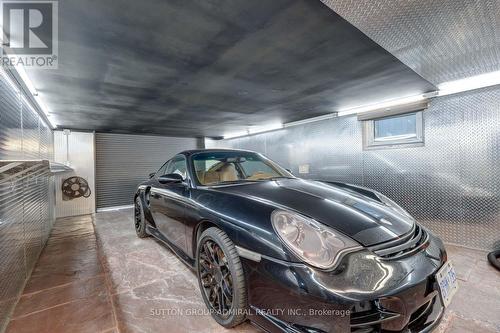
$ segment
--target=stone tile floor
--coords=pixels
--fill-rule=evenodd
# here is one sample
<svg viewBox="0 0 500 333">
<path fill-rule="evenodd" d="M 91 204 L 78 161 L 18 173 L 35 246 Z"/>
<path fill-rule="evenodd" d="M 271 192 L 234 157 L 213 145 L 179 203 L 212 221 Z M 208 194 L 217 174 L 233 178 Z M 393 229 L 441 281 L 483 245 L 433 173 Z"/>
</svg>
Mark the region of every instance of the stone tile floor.
<svg viewBox="0 0 500 333">
<path fill-rule="evenodd" d="M 57 220 L 47 243 L 36 265 L 11 318 L 6 332 L 109 332 L 117 325 L 112 308 L 111 295 L 107 286 L 103 265 L 100 260 L 98 253 L 98 248 L 92 221 L 92 216 L 66 218 Z"/>
<path fill-rule="evenodd" d="M 256 328 L 246 323 L 232 330 L 223 329 L 207 313 L 199 292 L 195 275 L 188 267 L 178 260 L 172 252 L 152 238 L 140 239 L 136 237 L 133 227 L 133 213 L 131 208 L 70 218 L 58 219 L 49 240 L 13 313 L 7 332 L 122 332 L 227 332 L 236 333 L 259 332 Z M 447 245 L 448 253 L 458 272 L 460 288 L 436 332 L 500 332 L 500 273 L 488 265 L 485 252 L 451 245 Z"/>
</svg>

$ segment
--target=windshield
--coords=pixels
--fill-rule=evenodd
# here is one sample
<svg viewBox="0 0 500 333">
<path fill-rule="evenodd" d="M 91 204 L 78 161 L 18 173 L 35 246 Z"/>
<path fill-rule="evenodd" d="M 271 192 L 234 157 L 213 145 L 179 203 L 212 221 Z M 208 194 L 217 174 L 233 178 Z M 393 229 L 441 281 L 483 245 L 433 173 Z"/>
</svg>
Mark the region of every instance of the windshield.
<svg viewBox="0 0 500 333">
<path fill-rule="evenodd" d="M 291 174 L 272 162 L 255 153 L 250 152 L 224 151 L 214 152 L 198 153 L 193 156 L 193 161 L 195 173 L 198 181 L 201 185 L 217 185 L 227 183 L 233 183 L 259 181 L 263 181 L 278 178 L 292 178 Z"/>
</svg>

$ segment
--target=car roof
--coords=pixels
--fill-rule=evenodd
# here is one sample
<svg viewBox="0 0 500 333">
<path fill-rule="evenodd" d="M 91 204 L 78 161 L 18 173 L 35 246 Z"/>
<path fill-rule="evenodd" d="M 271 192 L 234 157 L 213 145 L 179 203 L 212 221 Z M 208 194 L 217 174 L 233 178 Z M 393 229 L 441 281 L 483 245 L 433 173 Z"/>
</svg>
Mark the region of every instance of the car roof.
<svg viewBox="0 0 500 333">
<path fill-rule="evenodd" d="M 202 149 L 186 150 L 179 153 L 187 156 L 192 155 L 196 153 L 211 152 L 247 152 L 256 153 L 258 152 L 247 150 L 238 149 L 218 148 L 212 148 L 208 149 Z"/>
</svg>

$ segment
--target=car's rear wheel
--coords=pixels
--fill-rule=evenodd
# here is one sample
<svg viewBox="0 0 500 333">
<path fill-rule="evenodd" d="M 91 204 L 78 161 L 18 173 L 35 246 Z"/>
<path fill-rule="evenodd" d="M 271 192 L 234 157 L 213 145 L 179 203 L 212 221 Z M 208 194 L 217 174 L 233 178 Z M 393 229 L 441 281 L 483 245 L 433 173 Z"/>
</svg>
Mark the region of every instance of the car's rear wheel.
<svg viewBox="0 0 500 333">
<path fill-rule="evenodd" d="M 200 289 L 205 303 L 214 319 L 221 325 L 228 328 L 233 327 L 243 322 L 246 318 L 247 300 L 247 293 L 242 265 L 234 245 L 227 235 L 221 230 L 215 227 L 211 227 L 203 232 L 198 240 L 197 253 L 197 270 Z"/>
<path fill-rule="evenodd" d="M 148 235 L 146 232 L 146 223 L 143 206 L 141 201 L 140 196 L 138 196 L 135 201 L 134 210 L 134 218 L 135 230 L 138 237 L 143 238 L 147 237 Z"/>
</svg>

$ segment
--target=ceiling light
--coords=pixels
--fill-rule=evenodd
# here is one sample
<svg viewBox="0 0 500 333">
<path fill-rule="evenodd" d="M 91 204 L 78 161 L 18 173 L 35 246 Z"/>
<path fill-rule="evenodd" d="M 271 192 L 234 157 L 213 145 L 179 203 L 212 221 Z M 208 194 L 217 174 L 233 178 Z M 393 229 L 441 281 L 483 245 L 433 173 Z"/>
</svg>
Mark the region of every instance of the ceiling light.
<svg viewBox="0 0 500 333">
<path fill-rule="evenodd" d="M 349 108 L 339 110 L 338 116 L 343 116 L 352 114 L 356 114 L 374 110 L 385 109 L 383 108 L 389 109 L 393 107 L 402 105 L 412 103 L 423 100 L 428 97 L 422 94 L 418 94 L 420 95 L 415 95 L 396 99 L 386 100 L 378 103 Z"/>
<path fill-rule="evenodd" d="M 309 123 L 321 121 L 330 119 L 334 118 L 338 116 L 337 112 L 333 113 L 331 113 L 324 115 L 305 119 L 287 123 L 284 124 L 283 127 L 289 127 L 307 124 Z"/>
<path fill-rule="evenodd" d="M 23 65 L 19 63 L 14 66 L 18 74 L 21 78 L 25 84 L 29 91 L 33 96 L 38 96 L 38 92 L 35 87 L 33 83 L 29 78 L 25 70 Z"/>
<path fill-rule="evenodd" d="M 41 99 L 37 90 L 27 74 L 23 65 L 19 64 L 14 67 L 17 73 L 26 86 L 33 97 L 34 101 L 38 104 L 39 109 L 44 113 L 49 124 L 47 124 L 54 129 L 58 127 L 54 123 L 53 117 L 50 116 L 49 110 Z"/>
<path fill-rule="evenodd" d="M 223 137 L 223 139 L 229 139 L 239 137 L 245 136 L 249 134 L 249 133 L 246 129 L 246 131 L 237 132 L 226 134 Z"/>
<path fill-rule="evenodd" d="M 252 126 L 243 131 L 225 134 L 222 139 L 228 139 L 245 136 L 253 134 L 261 133 L 270 131 L 280 129 L 284 127 L 282 123 L 273 123 L 273 124 L 258 126 Z"/>
<path fill-rule="evenodd" d="M 36 93 L 36 90 L 31 82 L 27 76 L 25 72 L 24 73 L 25 76 L 23 77 L 18 70 L 20 68 L 17 68 L 16 71 L 21 79 L 23 80 L 26 86 L 30 91 L 29 93 L 33 96 L 33 100 L 37 103 L 38 107 L 44 114 L 49 126 L 53 129 L 58 128 L 54 123 L 54 121 L 50 119 L 50 115 L 48 109 L 42 101 L 38 95 L 33 95 L 34 90 Z M 4 70 L 0 68 L 0 75 L 3 76 L 12 88 L 14 90 L 17 92 L 21 92 L 20 86 L 12 80 L 9 74 Z M 21 95 L 23 100 L 32 108 L 35 110 L 32 105 L 25 96 L 23 92 Z M 30 87 L 31 84 L 31 89 Z"/>
<path fill-rule="evenodd" d="M 253 126 L 248 128 L 248 130 L 249 134 L 253 134 L 265 132 L 279 129 L 283 128 L 283 124 L 281 123 L 276 123 L 272 124 L 259 126 Z"/>
<path fill-rule="evenodd" d="M 51 128 L 55 129 L 56 127 L 51 119 L 52 118 L 50 114 L 46 111 L 47 109 L 42 106 L 44 105 L 41 105 L 39 100 L 36 100 L 36 101 L 38 105 L 42 110 L 45 114 L 48 124 Z M 36 112 L 32 105 L 25 96 L 24 94 L 21 94 L 21 97 L 24 103 L 28 105 L 32 110 L 34 112 Z"/>
<path fill-rule="evenodd" d="M 19 92 L 19 88 L 17 84 L 14 83 L 14 82 L 8 74 L 1 68 L 0 69 L 0 73 L 8 83 L 14 91 Z"/>
<path fill-rule="evenodd" d="M 439 92 L 439 96 L 442 96 L 482 88 L 500 84 L 500 71 L 497 71 L 488 73 L 474 76 L 466 78 L 453 81 L 445 82 L 438 85 Z"/>
</svg>

